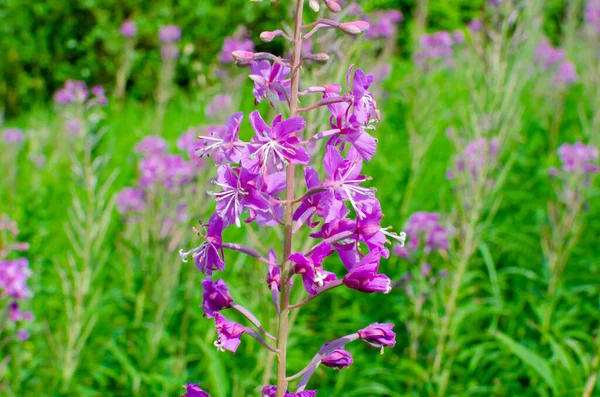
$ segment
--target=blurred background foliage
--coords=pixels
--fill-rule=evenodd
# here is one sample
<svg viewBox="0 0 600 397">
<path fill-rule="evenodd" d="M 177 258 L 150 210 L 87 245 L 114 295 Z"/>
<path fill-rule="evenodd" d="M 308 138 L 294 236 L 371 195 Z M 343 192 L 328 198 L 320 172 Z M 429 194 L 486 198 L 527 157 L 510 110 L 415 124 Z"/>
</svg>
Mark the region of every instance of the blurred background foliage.
<svg viewBox="0 0 600 397">
<path fill-rule="evenodd" d="M 194 74 L 193 66 L 205 64 L 213 60 L 221 48 L 223 37 L 229 36 L 241 25 L 245 25 L 252 33 L 268 29 L 279 11 L 264 4 L 258 6 L 246 0 L 230 0 L 223 2 L 188 0 L 60 0 L 0 0 L 0 105 L 4 104 L 7 114 L 12 116 L 19 110 L 28 109 L 34 102 L 48 99 L 68 77 L 109 86 L 113 84 L 118 65 L 115 64 L 116 55 L 122 50 L 122 42 L 118 29 L 123 20 L 130 18 L 137 22 L 139 31 L 137 39 L 137 59 L 134 63 L 128 92 L 134 97 L 140 99 L 151 99 L 160 62 L 157 33 L 160 26 L 176 21 L 183 29 L 182 48 L 186 48 L 178 69 L 178 84 L 187 88 Z M 431 31 L 460 29 L 482 11 L 484 0 L 430 0 L 429 4 L 428 25 Z M 548 0 L 545 8 L 547 33 L 555 41 L 560 35 L 561 21 L 564 17 L 566 1 Z M 392 8 L 401 10 L 408 21 L 412 21 L 412 16 L 415 5 L 413 0 L 366 0 L 361 2 L 365 10 Z M 408 56 L 410 48 L 406 32 L 412 25 L 408 23 L 401 25 L 398 40 L 401 55 Z"/>
</svg>

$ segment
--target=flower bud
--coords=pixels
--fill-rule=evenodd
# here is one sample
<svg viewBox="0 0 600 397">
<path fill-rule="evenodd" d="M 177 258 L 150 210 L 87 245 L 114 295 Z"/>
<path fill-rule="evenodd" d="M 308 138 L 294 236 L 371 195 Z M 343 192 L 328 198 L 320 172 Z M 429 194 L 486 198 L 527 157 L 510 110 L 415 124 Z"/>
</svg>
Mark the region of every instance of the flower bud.
<svg viewBox="0 0 600 397">
<path fill-rule="evenodd" d="M 237 65 L 242 66 L 246 66 L 250 64 L 254 59 L 255 58 L 255 54 L 254 52 L 239 50 L 237 50 L 232 52 L 232 56 L 234 59 Z"/>
<path fill-rule="evenodd" d="M 349 367 L 353 362 L 352 357 L 350 353 L 343 349 L 336 349 L 328 355 L 321 360 L 322 364 L 328 367 L 333 368 L 338 370 Z"/>
<path fill-rule="evenodd" d="M 261 41 L 266 42 L 271 42 L 274 38 L 278 36 L 277 31 L 264 31 L 259 36 Z"/>
<path fill-rule="evenodd" d="M 329 59 L 329 55 L 325 53 L 316 53 L 318 54 L 313 54 L 311 59 L 316 63 L 320 65 L 326 65 Z"/>
<path fill-rule="evenodd" d="M 314 12 L 318 12 L 320 9 L 320 5 L 318 1 L 319 0 L 309 0 L 309 6 Z"/>
<path fill-rule="evenodd" d="M 370 26 L 368 22 L 362 21 L 356 21 L 352 22 L 344 22 L 339 24 L 338 27 L 343 32 L 349 35 L 355 36 L 362 33 L 367 30 Z"/>
<path fill-rule="evenodd" d="M 326 5 L 330 11 L 336 13 L 340 11 L 341 9 L 340 5 L 335 1 L 331 0 L 324 0 Z"/>
</svg>

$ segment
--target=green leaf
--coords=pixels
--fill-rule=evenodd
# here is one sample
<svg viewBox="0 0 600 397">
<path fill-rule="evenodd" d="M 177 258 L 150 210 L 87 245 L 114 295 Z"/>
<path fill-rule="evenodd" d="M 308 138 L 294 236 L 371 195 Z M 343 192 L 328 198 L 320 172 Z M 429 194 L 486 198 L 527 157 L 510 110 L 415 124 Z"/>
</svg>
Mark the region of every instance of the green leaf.
<svg viewBox="0 0 600 397">
<path fill-rule="evenodd" d="M 540 375 L 547 385 L 552 389 L 554 394 L 557 394 L 558 389 L 554 381 L 554 378 L 550 367 L 546 360 L 545 360 L 534 352 L 510 338 L 510 337 L 500 332 L 496 332 L 495 337 L 512 351 L 512 353 L 519 357 L 523 362 Z"/>
</svg>

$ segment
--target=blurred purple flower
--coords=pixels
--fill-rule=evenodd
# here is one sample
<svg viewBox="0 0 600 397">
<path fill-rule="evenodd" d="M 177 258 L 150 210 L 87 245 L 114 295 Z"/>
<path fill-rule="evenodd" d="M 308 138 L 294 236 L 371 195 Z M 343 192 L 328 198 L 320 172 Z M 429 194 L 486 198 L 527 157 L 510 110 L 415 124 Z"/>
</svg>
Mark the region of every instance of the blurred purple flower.
<svg viewBox="0 0 600 397">
<path fill-rule="evenodd" d="M 122 24 L 119 29 L 122 36 L 130 38 L 136 36 L 137 32 L 137 28 L 136 23 L 132 20 L 127 20 L 122 23 Z"/>
<path fill-rule="evenodd" d="M 225 38 L 223 46 L 218 60 L 222 63 L 230 63 L 234 61 L 232 54 L 232 52 L 237 51 L 243 51 L 254 52 L 254 43 L 249 39 L 245 39 L 239 40 L 232 37 Z"/>
<path fill-rule="evenodd" d="M 158 33 L 159 40 L 163 43 L 174 43 L 178 42 L 181 38 L 181 28 L 175 25 L 168 25 L 162 26 L 159 30 L 159 35 Z"/>
<path fill-rule="evenodd" d="M 570 85 L 578 81 L 578 75 L 575 66 L 572 62 L 568 61 L 561 61 L 552 79 L 553 83 L 559 86 L 563 86 Z"/>
<path fill-rule="evenodd" d="M 167 143 L 165 139 L 159 136 L 147 136 L 135 145 L 134 150 L 135 153 L 141 154 L 146 156 L 156 154 L 161 154 L 165 152 L 167 148 Z"/>
<path fill-rule="evenodd" d="M 18 144 L 22 143 L 25 137 L 23 132 L 21 129 L 17 128 L 5 128 L 3 131 L 3 141 L 8 144 Z"/>
<path fill-rule="evenodd" d="M 440 213 L 416 212 L 411 215 L 405 224 L 402 230 L 407 234 L 408 240 L 404 247 L 396 246 L 393 251 L 394 255 L 400 256 L 405 258 L 412 254 L 420 248 L 423 247 L 426 253 L 433 251 L 442 249 L 446 250 L 450 247 L 448 242 L 449 234 L 448 230 L 439 223 L 440 219 Z"/>
<path fill-rule="evenodd" d="M 559 157 L 562 164 L 561 170 L 570 174 L 589 174 L 598 173 L 600 169 L 598 164 L 593 164 L 599 160 L 599 156 L 598 149 L 592 145 L 586 145 L 581 142 L 577 142 L 572 145 L 565 143 L 560 146 L 558 150 Z"/>
<path fill-rule="evenodd" d="M 130 212 L 142 212 L 145 208 L 145 192 L 141 189 L 129 187 L 125 187 L 117 196 L 117 207 L 118 211 L 122 214 Z"/>
</svg>

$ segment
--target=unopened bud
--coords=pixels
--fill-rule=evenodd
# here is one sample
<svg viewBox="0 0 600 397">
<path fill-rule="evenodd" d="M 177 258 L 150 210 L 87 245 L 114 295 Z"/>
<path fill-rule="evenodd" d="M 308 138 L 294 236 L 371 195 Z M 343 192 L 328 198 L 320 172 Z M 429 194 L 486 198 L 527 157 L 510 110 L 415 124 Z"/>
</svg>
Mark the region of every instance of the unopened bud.
<svg viewBox="0 0 600 397">
<path fill-rule="evenodd" d="M 254 52 L 239 50 L 237 50 L 232 52 L 232 56 L 236 62 L 236 64 L 241 66 L 245 66 L 249 65 L 251 61 L 253 61 L 255 57 L 255 53 Z"/>
<path fill-rule="evenodd" d="M 341 9 L 340 5 L 335 1 L 331 0 L 324 0 L 326 5 L 330 11 L 336 13 L 340 11 Z"/>
<path fill-rule="evenodd" d="M 340 93 L 342 89 L 340 85 L 336 84 L 329 84 L 324 87 L 326 93 Z"/>
<path fill-rule="evenodd" d="M 320 5 L 318 1 L 319 0 L 309 0 L 309 6 L 314 12 L 318 12 L 320 9 Z"/>
<path fill-rule="evenodd" d="M 340 23 L 338 27 L 341 30 L 345 33 L 349 35 L 355 36 L 362 33 L 367 30 L 370 26 L 368 22 L 362 21 L 355 21 L 353 22 L 348 22 Z"/>
<path fill-rule="evenodd" d="M 277 36 L 276 32 L 267 31 L 263 31 L 259 36 L 261 41 L 266 42 L 270 42 Z"/>
<path fill-rule="evenodd" d="M 326 65 L 329 59 L 329 55 L 325 53 L 316 53 L 318 54 L 313 54 L 311 58 L 314 62 L 320 65 Z"/>
</svg>

